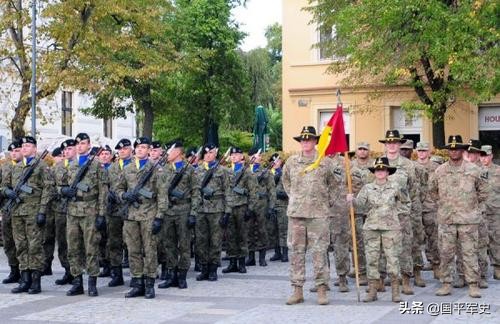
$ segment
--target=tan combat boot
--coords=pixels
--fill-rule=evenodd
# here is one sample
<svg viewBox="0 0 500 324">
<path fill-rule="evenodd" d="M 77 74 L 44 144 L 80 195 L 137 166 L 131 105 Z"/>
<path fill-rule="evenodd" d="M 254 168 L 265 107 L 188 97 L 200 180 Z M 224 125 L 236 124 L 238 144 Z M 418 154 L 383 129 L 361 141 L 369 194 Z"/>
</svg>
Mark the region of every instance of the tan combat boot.
<svg viewBox="0 0 500 324">
<path fill-rule="evenodd" d="M 459 275 L 455 281 L 453 283 L 453 287 L 456 288 L 461 288 L 465 287 L 465 279 L 464 275 Z"/>
<path fill-rule="evenodd" d="M 392 297 L 392 301 L 397 303 L 401 301 L 399 285 L 399 280 L 397 276 L 394 276 L 391 280 Z"/>
<path fill-rule="evenodd" d="M 379 280 L 375 280 L 369 280 L 368 289 L 369 289 L 368 293 L 364 299 L 363 298 L 363 302 L 372 302 L 377 300 L 377 287 L 379 284 Z"/>
<path fill-rule="evenodd" d="M 368 285 L 368 281 L 366 275 L 367 274 L 359 274 L 359 285 L 362 286 L 366 286 Z"/>
<path fill-rule="evenodd" d="M 349 290 L 346 276 L 345 275 L 341 275 L 340 277 L 339 275 L 339 292 L 343 293 L 345 292 L 349 292 Z"/>
<path fill-rule="evenodd" d="M 414 293 L 410 285 L 410 276 L 403 274 L 402 277 L 402 293 L 406 295 L 413 295 Z"/>
<path fill-rule="evenodd" d="M 481 277 L 479 283 L 479 288 L 481 289 L 485 289 L 489 287 L 487 280 L 485 277 Z"/>
<path fill-rule="evenodd" d="M 381 277 L 378 281 L 377 284 L 377 291 L 380 292 L 385 292 L 386 290 L 385 285 L 386 287 L 384 280 L 385 279 Z"/>
<path fill-rule="evenodd" d="M 421 272 L 421 268 L 420 267 L 416 267 L 414 271 L 414 285 L 418 287 L 426 287 L 426 284 L 423 278 L 422 277 Z"/>
<path fill-rule="evenodd" d="M 310 288 L 309 291 L 315 293 L 319 290 L 318 289 L 317 286 L 314 286 Z M 329 285 L 326 285 L 327 292 L 328 291 L 330 291 L 330 289 Z"/>
<path fill-rule="evenodd" d="M 326 285 L 321 285 L 318 287 L 317 296 L 317 303 L 320 305 L 327 305 L 329 304 L 329 300 L 328 299 Z"/>
<path fill-rule="evenodd" d="M 500 280 L 500 266 L 495 266 L 494 269 L 494 273 L 493 278 L 496 280 Z"/>
<path fill-rule="evenodd" d="M 440 296 L 445 296 L 450 295 L 452 290 L 452 286 L 451 283 L 445 283 L 447 282 L 443 283 L 441 287 L 436 291 L 435 295 Z"/>
<path fill-rule="evenodd" d="M 294 292 L 291 297 L 287 300 L 286 304 L 288 305 L 292 305 L 305 302 L 304 301 L 303 292 L 303 287 L 295 286 L 294 287 Z"/>
<path fill-rule="evenodd" d="M 440 269 L 439 271 L 440 265 L 438 264 L 433 264 L 433 269 L 432 267 L 434 278 L 434 279 L 438 279 L 439 281 L 440 277 Z"/>
<path fill-rule="evenodd" d="M 469 283 L 469 296 L 473 298 L 481 298 L 481 295 L 480 290 L 477 284 L 478 283 Z"/>
</svg>

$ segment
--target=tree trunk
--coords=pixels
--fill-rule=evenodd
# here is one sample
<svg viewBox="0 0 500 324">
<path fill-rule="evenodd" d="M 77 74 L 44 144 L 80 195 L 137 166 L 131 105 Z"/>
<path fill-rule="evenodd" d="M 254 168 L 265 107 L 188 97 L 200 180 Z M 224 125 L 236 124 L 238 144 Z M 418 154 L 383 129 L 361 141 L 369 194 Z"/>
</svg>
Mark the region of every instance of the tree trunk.
<svg viewBox="0 0 500 324">
<path fill-rule="evenodd" d="M 432 128 L 433 132 L 433 146 L 438 149 L 444 146 L 445 144 L 445 134 L 444 119 L 442 118 L 438 120 L 433 122 Z"/>
<path fill-rule="evenodd" d="M 24 124 L 31 107 L 31 99 L 29 95 L 30 91 L 30 82 L 24 82 L 21 88 L 21 92 L 17 107 L 16 106 L 15 114 L 10 124 L 11 131 L 12 135 L 12 139 L 13 139 L 25 136 Z M 32 136 L 36 137 L 36 134 L 32 134 Z"/>
<path fill-rule="evenodd" d="M 152 139 L 154 116 L 153 106 L 152 105 L 151 100 L 144 100 L 142 106 L 143 111 L 144 113 L 143 132 L 143 136 L 146 136 Z"/>
</svg>

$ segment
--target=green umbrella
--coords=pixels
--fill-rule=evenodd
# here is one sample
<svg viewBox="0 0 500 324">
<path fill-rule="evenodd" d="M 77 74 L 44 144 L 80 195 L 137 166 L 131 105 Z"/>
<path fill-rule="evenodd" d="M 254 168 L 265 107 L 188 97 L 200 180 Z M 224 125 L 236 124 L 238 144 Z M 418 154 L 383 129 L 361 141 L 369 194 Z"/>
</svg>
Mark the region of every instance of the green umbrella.
<svg viewBox="0 0 500 324">
<path fill-rule="evenodd" d="M 268 120 L 263 106 L 257 106 L 255 110 L 254 134 L 253 145 L 254 147 L 259 148 L 265 153 L 268 149 L 269 136 L 267 127 Z"/>
</svg>

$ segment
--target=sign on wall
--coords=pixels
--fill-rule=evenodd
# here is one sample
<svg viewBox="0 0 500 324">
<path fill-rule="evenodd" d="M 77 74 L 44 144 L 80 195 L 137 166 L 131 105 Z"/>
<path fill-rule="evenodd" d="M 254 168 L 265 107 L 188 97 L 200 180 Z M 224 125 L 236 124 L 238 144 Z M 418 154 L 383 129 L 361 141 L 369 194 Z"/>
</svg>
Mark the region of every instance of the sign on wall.
<svg viewBox="0 0 500 324">
<path fill-rule="evenodd" d="M 479 123 L 479 131 L 492 130 L 500 130 L 500 106 L 495 107 L 479 107 L 479 117 L 478 115 Z"/>
</svg>

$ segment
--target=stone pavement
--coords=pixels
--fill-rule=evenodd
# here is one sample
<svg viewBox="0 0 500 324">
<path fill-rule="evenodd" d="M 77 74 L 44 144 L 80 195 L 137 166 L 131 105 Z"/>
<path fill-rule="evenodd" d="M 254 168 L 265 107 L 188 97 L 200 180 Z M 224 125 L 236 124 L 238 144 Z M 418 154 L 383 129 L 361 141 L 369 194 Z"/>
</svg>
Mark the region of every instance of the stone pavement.
<svg viewBox="0 0 500 324">
<path fill-rule="evenodd" d="M 99 295 L 96 299 L 85 296 L 67 297 L 65 293 L 69 286 L 56 286 L 52 283 L 63 274 L 63 269 L 54 261 L 54 275 L 42 278 L 42 293 L 38 295 L 15 295 L 10 293 L 10 289 L 16 285 L 0 285 L 0 322 L 5 323 L 165 323 L 234 323 L 243 324 L 250 323 L 370 323 L 458 323 L 500 323 L 500 281 L 489 279 L 490 288 L 482 291 L 483 299 L 468 298 L 467 289 L 454 289 L 452 296 L 436 297 L 433 292 L 440 286 L 436 280 L 431 280 L 432 272 L 424 272 L 428 285 L 424 288 L 415 288 L 415 296 L 401 296 L 408 304 L 395 304 L 390 301 L 390 288 L 384 293 L 379 293 L 379 301 L 370 304 L 358 303 L 353 279 L 349 281 L 351 292 L 340 294 L 335 286 L 330 294 L 330 306 L 316 306 L 316 295 L 307 291 L 312 285 L 310 276 L 312 271 L 309 257 L 307 271 L 308 275 L 305 292 L 305 304 L 290 306 L 283 304 L 291 292 L 288 277 L 288 263 L 272 262 L 266 267 L 249 267 L 247 275 L 235 274 L 222 275 L 219 268 L 219 282 L 196 282 L 192 270 L 188 274 L 188 289 L 180 290 L 176 288 L 164 289 L 156 289 L 157 297 L 151 301 L 143 298 L 127 299 L 123 297 L 128 288 L 124 286 L 115 288 L 107 287 L 108 278 L 98 278 Z M 0 279 L 4 278 L 8 272 L 5 255 L 0 251 Z M 363 298 L 365 287 L 361 287 L 361 298 Z"/>
</svg>

